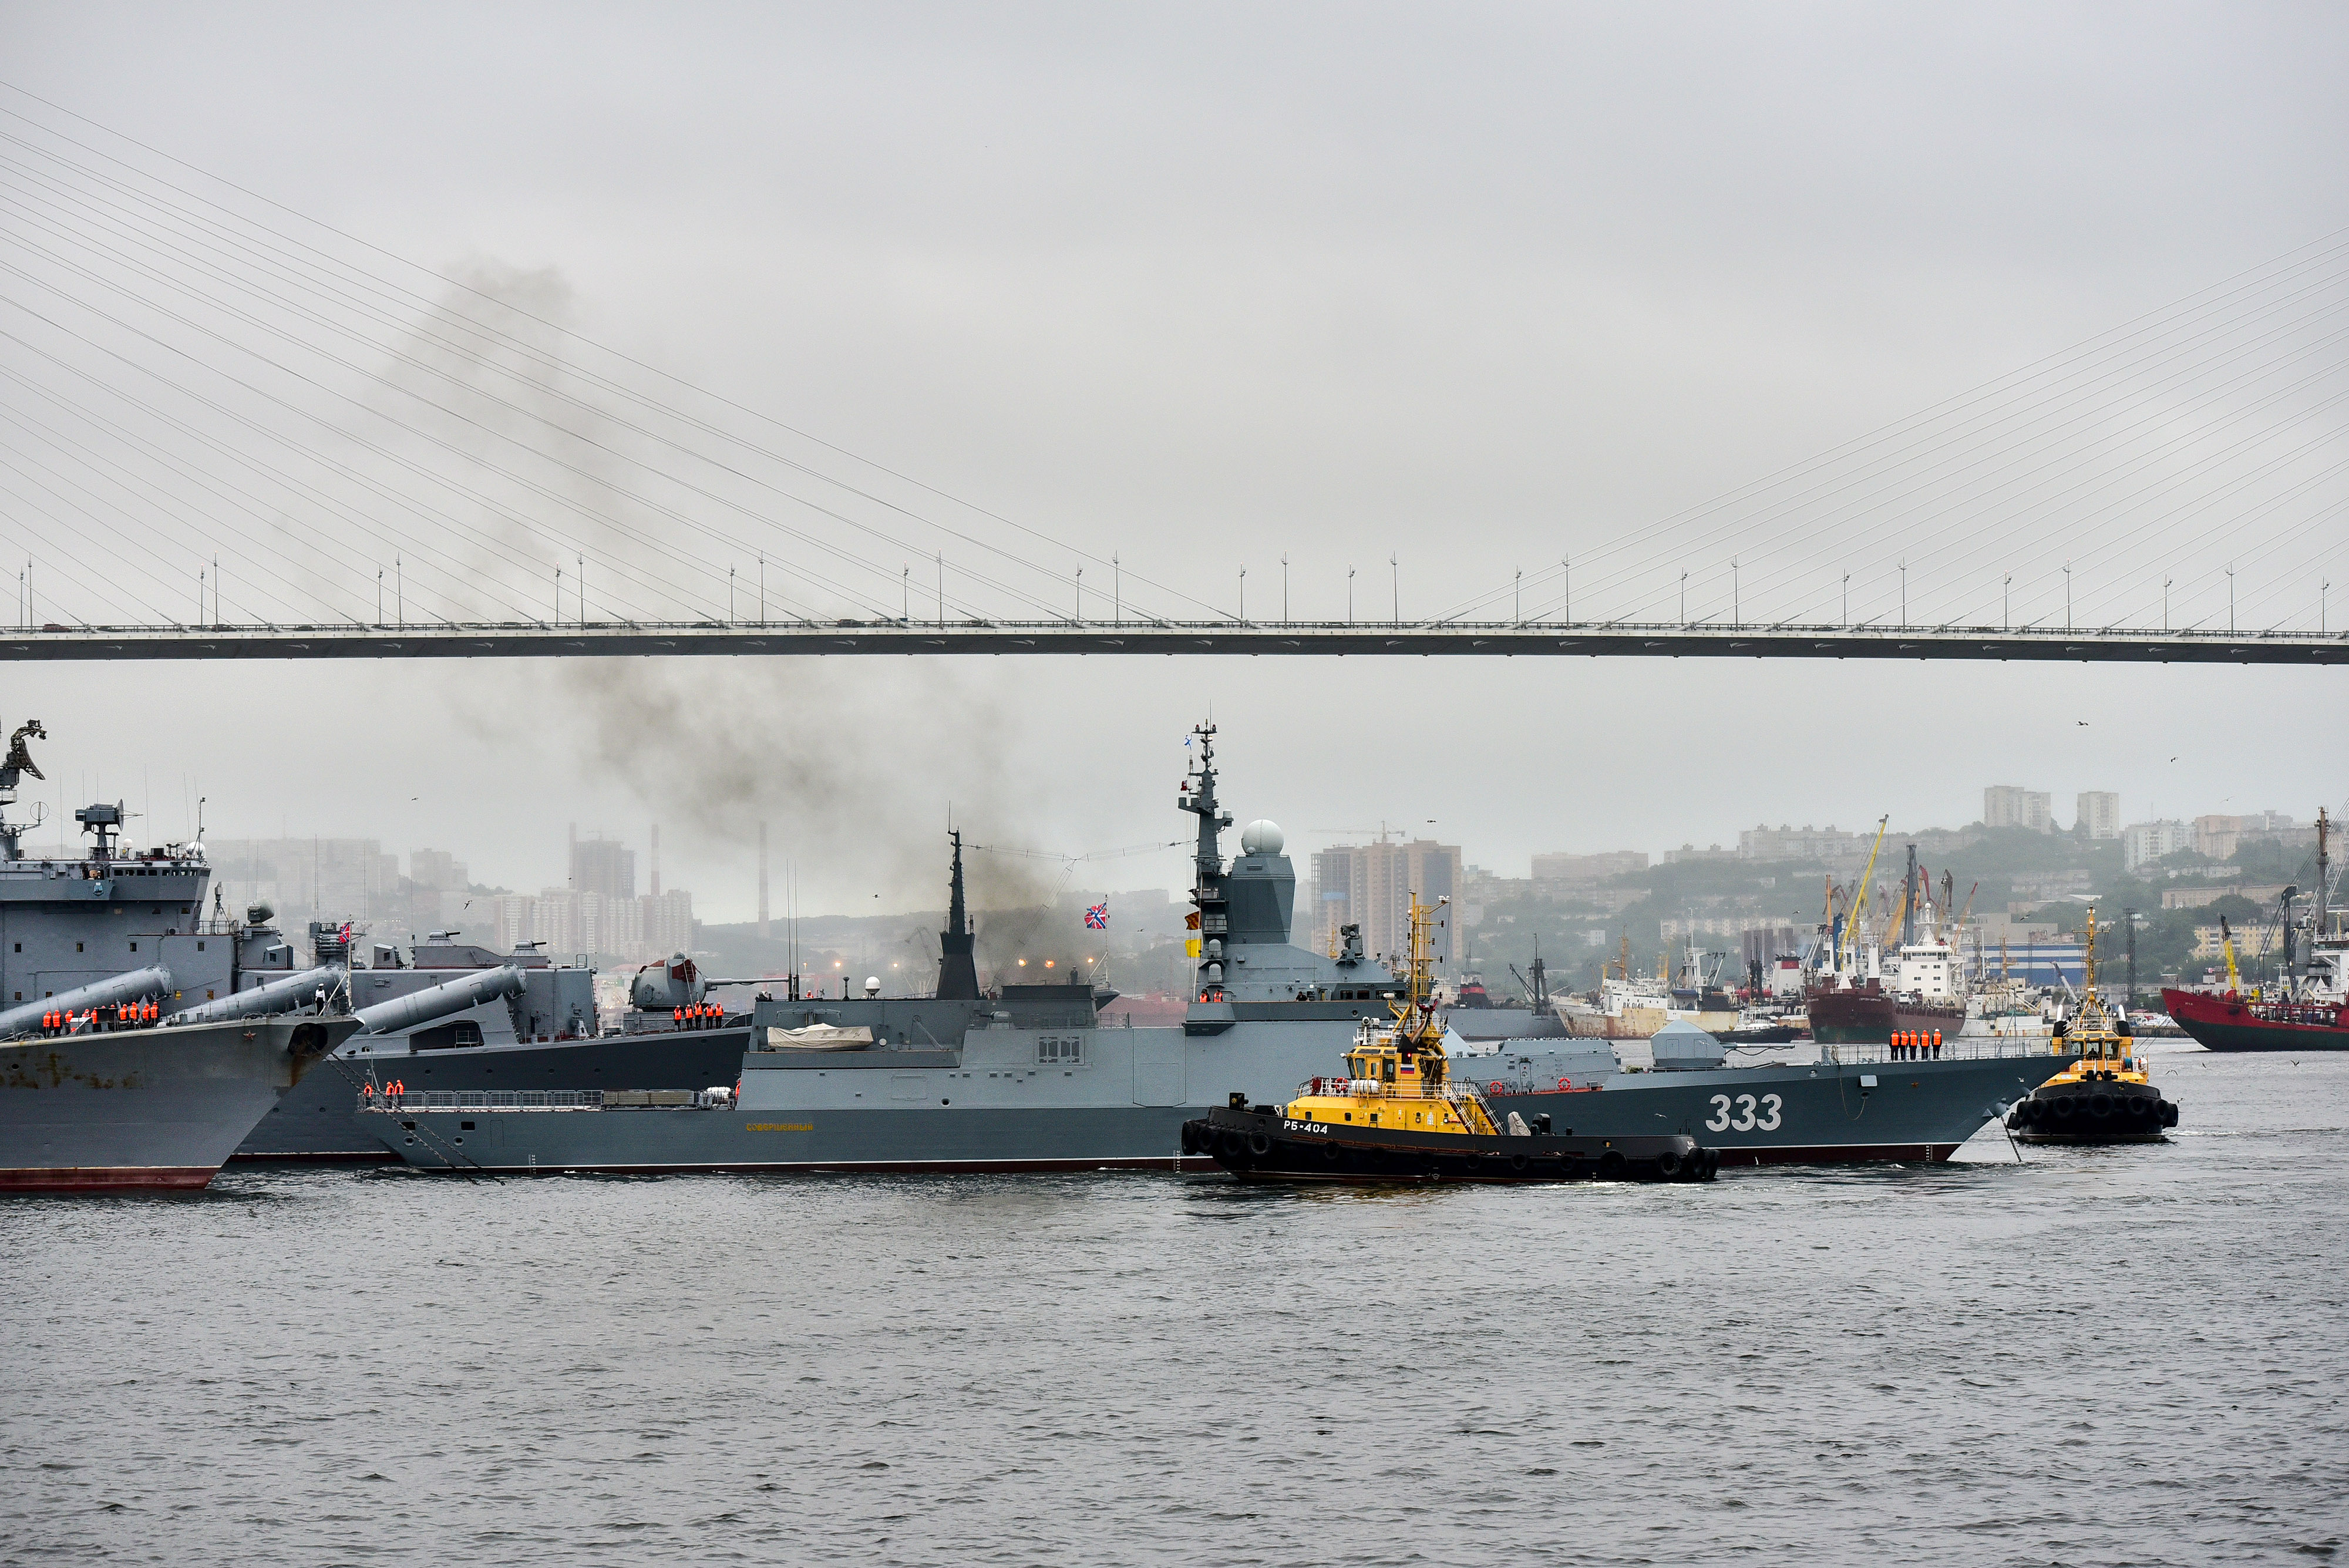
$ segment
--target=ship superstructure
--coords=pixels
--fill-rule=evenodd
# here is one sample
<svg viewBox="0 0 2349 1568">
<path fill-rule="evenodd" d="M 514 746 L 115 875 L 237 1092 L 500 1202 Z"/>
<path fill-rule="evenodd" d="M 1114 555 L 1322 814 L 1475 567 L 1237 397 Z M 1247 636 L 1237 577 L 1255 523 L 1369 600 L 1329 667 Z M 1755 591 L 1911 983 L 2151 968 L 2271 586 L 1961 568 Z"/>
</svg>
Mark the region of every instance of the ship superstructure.
<svg viewBox="0 0 2349 1568">
<path fill-rule="evenodd" d="M 1930 878 L 1920 871 L 1914 845 L 1908 846 L 1908 865 L 1899 899 L 1872 940 L 1866 918 L 1868 883 L 1886 830 L 1883 823 L 1850 907 L 1839 915 L 1832 914 L 1822 933 L 1823 967 L 1816 971 L 1805 1000 L 1814 1039 L 1824 1045 L 1930 1042 L 1958 1038 L 1965 1029 L 1968 1010 L 1965 966 L 1949 915 L 1950 889 L 1935 903 Z M 1897 931 L 1899 939 L 1888 960 L 1883 948 Z"/>
</svg>

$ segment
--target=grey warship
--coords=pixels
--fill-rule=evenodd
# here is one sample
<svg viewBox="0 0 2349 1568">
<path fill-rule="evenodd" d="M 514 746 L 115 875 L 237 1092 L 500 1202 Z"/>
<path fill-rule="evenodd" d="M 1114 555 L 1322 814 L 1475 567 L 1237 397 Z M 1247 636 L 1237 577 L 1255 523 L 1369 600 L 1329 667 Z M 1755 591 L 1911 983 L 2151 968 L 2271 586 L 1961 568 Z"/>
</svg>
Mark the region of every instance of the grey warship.
<svg viewBox="0 0 2349 1568">
<path fill-rule="evenodd" d="M 439 932 L 402 955 L 394 944 L 374 944 L 367 964 L 352 968 L 347 983 L 365 1028 L 272 1110 L 236 1152 L 242 1161 L 388 1161 L 397 1158 L 358 1115 L 364 1101 L 395 1081 L 419 1094 L 500 1095 L 636 1089 L 688 1093 L 736 1082 L 754 1038 L 804 1038 L 808 1031 L 864 1031 L 866 1038 L 904 1050 L 947 1050 L 1001 1012 L 1022 1023 L 1092 1024 L 1097 1007 L 1115 995 L 1083 984 L 1011 986 L 991 998 L 979 990 L 967 907 L 960 833 L 950 834 L 949 909 L 937 988 L 927 997 L 823 996 L 792 976 L 780 977 L 781 995 L 761 994 L 752 1011 L 726 1012 L 716 995 L 721 988 L 769 983 L 706 976 L 684 952 L 645 965 L 631 978 L 626 1009 L 616 1020 L 599 1022 L 593 998 L 594 971 L 554 961 L 528 942 L 503 955 Z"/>
<path fill-rule="evenodd" d="M 1183 1150 L 1182 1124 L 1240 1094 L 1247 1103 L 1283 1104 L 1346 1047 L 1364 1017 L 1387 1018 L 1402 987 L 1392 971 L 1365 958 L 1358 932 L 1345 930 L 1335 956 L 1307 950 L 1289 941 L 1296 880 L 1278 827 L 1260 820 L 1244 830 L 1237 857 L 1222 857 L 1214 725 L 1197 727 L 1197 758 L 1175 804 L 1198 821 L 1192 898 L 1202 945 L 1186 1018 L 1179 1028 L 1119 1028 L 1086 1002 L 1047 1007 L 1004 992 L 970 1004 L 978 1016 L 958 1034 L 847 1025 L 819 1042 L 794 1033 L 814 1022 L 785 1002 L 761 1000 L 753 1009 L 750 1044 L 727 1077 L 607 1089 L 416 1095 L 363 1112 L 359 1119 L 393 1155 L 425 1169 L 658 1171 L 702 1169 L 940 1172 L 1113 1168 L 1211 1169 L 1211 1161 Z M 1895 1064 L 1866 1047 L 1847 1047 L 1812 1065 L 1731 1066 L 1705 1037 L 1676 1052 L 1668 1042 L 1656 1071 L 1628 1071 L 1601 1041 L 1514 1040 L 1468 1062 L 1500 1111 L 1549 1118 L 1561 1136 L 1633 1137 L 1682 1133 L 1719 1152 L 1723 1167 L 1792 1161 L 1940 1160 L 2064 1064 L 2015 1041 L 1969 1042 L 1969 1054 Z M 941 981 L 977 990 L 949 961 Z"/>
<path fill-rule="evenodd" d="M 204 910 L 210 871 L 200 841 L 132 851 L 119 841 L 127 815 L 119 802 L 92 804 L 75 812 L 89 845 L 78 858 L 27 858 L 21 837 L 35 824 L 8 820 L 22 776 L 41 777 L 27 743 L 47 734 L 36 721 L 17 729 L 0 771 L 0 1191 L 201 1189 L 278 1098 L 359 1024 L 339 1013 L 340 992 L 322 976 L 295 976 L 290 949 L 274 928 Z"/>
</svg>

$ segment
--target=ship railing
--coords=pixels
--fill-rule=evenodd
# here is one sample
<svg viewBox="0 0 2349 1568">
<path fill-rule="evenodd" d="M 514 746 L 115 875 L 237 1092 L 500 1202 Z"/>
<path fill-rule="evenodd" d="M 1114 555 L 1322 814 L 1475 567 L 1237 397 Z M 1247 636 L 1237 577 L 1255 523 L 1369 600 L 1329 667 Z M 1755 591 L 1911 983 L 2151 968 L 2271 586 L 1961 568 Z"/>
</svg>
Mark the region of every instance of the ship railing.
<svg viewBox="0 0 2349 1568">
<path fill-rule="evenodd" d="M 600 1108 L 604 1097 L 602 1090 L 556 1091 L 422 1091 L 396 1096 L 384 1095 L 377 1097 L 388 1110 L 523 1111 L 588 1109 Z"/>
<path fill-rule="evenodd" d="M 1885 1043 L 1852 1043 L 1826 1044 L 1821 1048 L 1825 1060 L 1846 1064 L 1877 1064 L 1900 1061 L 2007 1059 L 2065 1054 L 2064 1042 L 2042 1035 L 1977 1036 L 1946 1039 L 1939 1047 L 1928 1044 L 1896 1047 Z"/>
<path fill-rule="evenodd" d="M 1353 1079 L 1331 1076 L 1309 1079 L 1299 1085 L 1298 1097 L 1349 1097 L 1463 1100 L 1477 1097 L 1473 1085 L 1447 1083 L 1431 1085 L 1414 1079 L 1388 1083 L 1379 1079 Z"/>
<path fill-rule="evenodd" d="M 2254 1002 L 2248 1004 L 2248 1010 L 2254 1018 L 2265 1023 L 2337 1027 L 2343 1009 L 2339 1004 L 2313 1002 Z"/>
</svg>

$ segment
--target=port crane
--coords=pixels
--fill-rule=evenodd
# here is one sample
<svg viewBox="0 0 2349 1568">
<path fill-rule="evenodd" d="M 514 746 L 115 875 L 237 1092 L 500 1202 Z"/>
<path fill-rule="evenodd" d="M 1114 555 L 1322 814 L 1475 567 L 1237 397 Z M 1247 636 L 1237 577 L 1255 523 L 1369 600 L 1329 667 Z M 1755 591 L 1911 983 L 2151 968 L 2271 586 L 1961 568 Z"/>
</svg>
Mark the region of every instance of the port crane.
<svg viewBox="0 0 2349 1568">
<path fill-rule="evenodd" d="M 1837 968 L 1841 972 L 1849 973 L 1851 967 L 1856 967 L 1857 953 L 1857 927 L 1868 902 L 1868 895 L 1873 870 L 1889 826 L 1889 813 L 1879 818 L 1879 828 L 1860 877 L 1857 892 L 1848 905 L 1846 930 L 1852 964 L 1848 966 L 1843 961 L 1847 945 L 1839 942 L 1837 950 Z"/>
</svg>

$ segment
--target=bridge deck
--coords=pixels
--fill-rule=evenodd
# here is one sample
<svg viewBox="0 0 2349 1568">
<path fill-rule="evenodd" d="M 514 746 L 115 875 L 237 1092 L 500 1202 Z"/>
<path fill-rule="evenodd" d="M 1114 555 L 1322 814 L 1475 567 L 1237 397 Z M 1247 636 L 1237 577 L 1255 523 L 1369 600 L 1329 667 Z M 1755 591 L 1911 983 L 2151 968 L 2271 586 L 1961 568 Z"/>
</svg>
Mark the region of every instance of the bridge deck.
<svg viewBox="0 0 2349 1568">
<path fill-rule="evenodd" d="M 729 623 L 724 622 L 541 624 L 57 627 L 0 634 L 0 657 L 17 661 L 73 660 L 487 658 L 707 655 L 750 656 L 939 655 L 1441 656 L 1975 659 L 2149 663 L 2349 664 L 2349 634 L 2156 630 L 2127 628 L 2074 630 L 1951 627 L 1893 628 L 1823 626 L 1701 627 L 1613 623 L 1601 625 L 1259 623 L 944 622 Z"/>
</svg>

